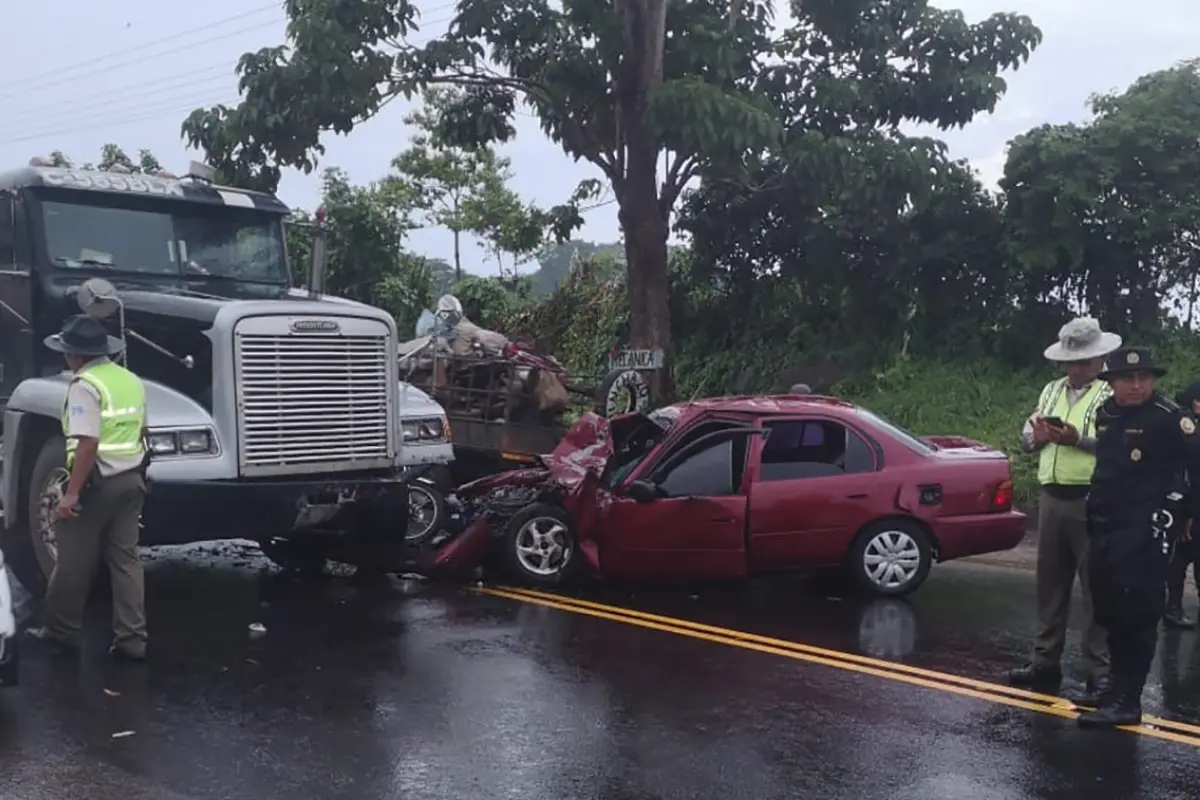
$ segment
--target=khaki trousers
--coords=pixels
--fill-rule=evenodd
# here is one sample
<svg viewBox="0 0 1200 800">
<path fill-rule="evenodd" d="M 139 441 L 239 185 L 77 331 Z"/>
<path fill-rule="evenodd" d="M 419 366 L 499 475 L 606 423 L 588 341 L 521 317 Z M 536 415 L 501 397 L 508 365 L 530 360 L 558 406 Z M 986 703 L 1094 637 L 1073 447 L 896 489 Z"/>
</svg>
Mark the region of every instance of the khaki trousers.
<svg viewBox="0 0 1200 800">
<path fill-rule="evenodd" d="M 77 640 L 81 628 L 83 614 L 98 559 L 102 552 L 111 574 L 114 642 L 118 648 L 137 654 L 143 653 L 147 636 L 144 607 L 144 579 L 139 550 L 139 521 L 146 489 L 145 481 L 139 471 L 130 471 L 101 479 L 81 496 L 82 510 L 76 518 L 57 519 L 55 527 L 58 555 L 55 567 L 49 581 L 45 601 L 45 626 L 55 634 L 69 640 Z"/>
<path fill-rule="evenodd" d="M 1040 667 L 1059 666 L 1064 649 L 1074 582 L 1077 575 L 1081 584 L 1083 607 L 1083 660 L 1089 676 L 1098 677 L 1109 673 L 1109 660 L 1105 631 L 1095 623 L 1088 570 L 1089 546 L 1085 512 L 1086 498 L 1066 500 L 1051 496 L 1043 491 L 1040 496 L 1038 522 L 1039 534 L 1036 585 L 1039 631 L 1035 641 L 1033 663 Z"/>
</svg>

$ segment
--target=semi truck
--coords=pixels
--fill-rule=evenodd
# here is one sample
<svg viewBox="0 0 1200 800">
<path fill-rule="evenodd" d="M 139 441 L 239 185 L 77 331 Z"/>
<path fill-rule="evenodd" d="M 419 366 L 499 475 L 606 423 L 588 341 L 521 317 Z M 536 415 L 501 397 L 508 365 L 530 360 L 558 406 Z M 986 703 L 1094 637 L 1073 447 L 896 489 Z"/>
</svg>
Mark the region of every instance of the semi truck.
<svg viewBox="0 0 1200 800">
<path fill-rule="evenodd" d="M 324 227 L 318 220 L 307 289 L 295 288 L 284 235 L 290 209 L 273 195 L 219 185 L 211 167 L 193 161 L 184 175 L 70 168 L 36 157 L 25 167 L 0 173 L 0 499 L 5 558 L 29 590 L 37 594 L 52 570 L 57 552 L 53 513 L 68 478 L 60 420 L 71 376 L 61 358 L 42 344 L 72 313 L 92 314 L 126 345 L 119 359 L 146 382 L 149 490 L 142 515 L 142 546 L 181 544 L 218 539 L 247 539 L 258 543 L 269 558 L 289 568 L 313 568 L 331 559 L 382 569 L 413 534 L 409 529 L 411 486 L 433 486 L 426 473 L 452 458 L 446 416 L 432 400 L 398 380 L 396 321 L 384 310 L 324 295 Z"/>
</svg>

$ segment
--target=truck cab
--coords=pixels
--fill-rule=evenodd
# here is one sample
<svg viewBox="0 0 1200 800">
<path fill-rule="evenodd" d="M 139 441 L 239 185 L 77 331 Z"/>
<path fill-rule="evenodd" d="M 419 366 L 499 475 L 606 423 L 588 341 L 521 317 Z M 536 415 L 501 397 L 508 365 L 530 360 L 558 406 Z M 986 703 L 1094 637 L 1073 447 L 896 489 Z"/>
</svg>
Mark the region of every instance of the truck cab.
<svg viewBox="0 0 1200 800">
<path fill-rule="evenodd" d="M 72 169 L 34 158 L 25 168 L 0 173 L 0 409 L 2 413 L 0 492 L 6 557 L 28 587 L 38 589 L 54 564 L 53 509 L 66 477 L 60 420 L 71 375 L 42 341 L 74 313 L 97 315 L 126 346 L 120 360 L 146 383 L 150 490 L 143 510 L 143 546 L 236 538 L 258 541 L 271 558 L 291 566 L 302 550 L 306 560 L 380 564 L 380 551 L 403 539 L 405 512 L 418 444 L 449 452 L 447 429 L 434 437 L 431 422 L 406 449 L 394 319 L 383 310 L 294 289 L 283 234 L 288 207 L 271 195 L 215 185 L 211 169 L 194 163 L 186 176 Z M 426 403 L 418 403 L 419 420 L 445 419 Z M 429 449 L 420 459 L 433 465 L 441 459 Z"/>
</svg>

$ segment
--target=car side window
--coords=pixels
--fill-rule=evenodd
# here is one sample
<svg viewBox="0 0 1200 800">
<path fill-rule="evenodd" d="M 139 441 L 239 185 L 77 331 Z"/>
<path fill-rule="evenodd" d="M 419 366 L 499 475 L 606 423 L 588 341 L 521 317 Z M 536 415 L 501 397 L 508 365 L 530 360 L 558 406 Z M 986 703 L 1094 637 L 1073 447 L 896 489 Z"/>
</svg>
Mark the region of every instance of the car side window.
<svg viewBox="0 0 1200 800">
<path fill-rule="evenodd" d="M 737 494 L 740 481 L 735 482 L 734 467 L 735 443 L 729 440 L 725 440 L 695 452 L 676 465 L 658 479 L 657 484 L 667 497 L 723 497 Z"/>
<path fill-rule="evenodd" d="M 823 477 L 869 472 L 874 470 L 874 459 L 871 449 L 861 437 L 841 424 L 827 420 L 786 420 L 764 424 L 771 431 L 762 451 L 759 480 L 763 482 Z"/>
</svg>

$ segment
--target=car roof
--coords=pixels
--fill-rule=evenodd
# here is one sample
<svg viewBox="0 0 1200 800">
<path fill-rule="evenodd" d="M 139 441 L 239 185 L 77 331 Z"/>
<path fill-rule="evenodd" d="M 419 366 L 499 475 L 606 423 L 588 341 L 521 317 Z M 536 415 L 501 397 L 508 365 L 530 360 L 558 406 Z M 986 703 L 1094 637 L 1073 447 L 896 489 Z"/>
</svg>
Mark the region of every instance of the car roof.
<svg viewBox="0 0 1200 800">
<path fill-rule="evenodd" d="M 846 413 L 855 410 L 856 406 L 848 401 L 821 395 L 783 395 L 747 395 L 710 398 L 675 404 L 681 413 L 692 415 L 705 412 L 730 412 L 748 414 L 757 416 L 814 413 Z"/>
</svg>

